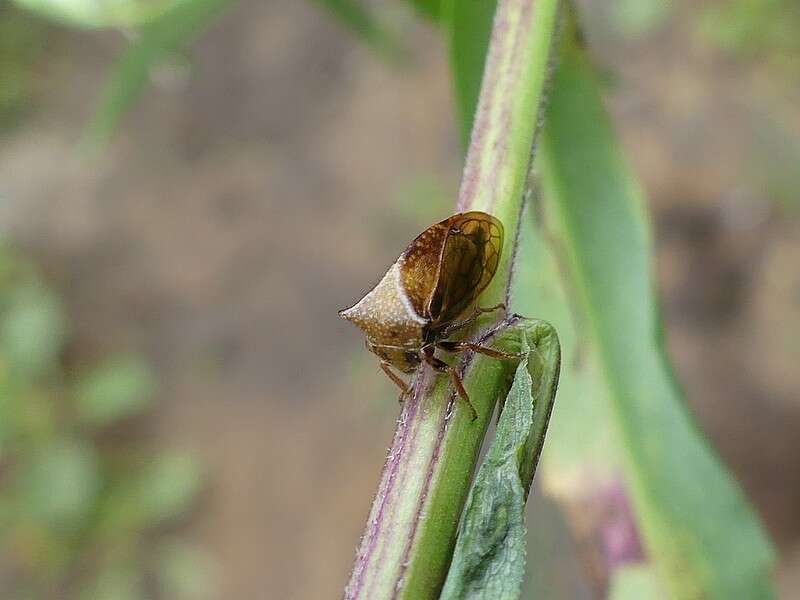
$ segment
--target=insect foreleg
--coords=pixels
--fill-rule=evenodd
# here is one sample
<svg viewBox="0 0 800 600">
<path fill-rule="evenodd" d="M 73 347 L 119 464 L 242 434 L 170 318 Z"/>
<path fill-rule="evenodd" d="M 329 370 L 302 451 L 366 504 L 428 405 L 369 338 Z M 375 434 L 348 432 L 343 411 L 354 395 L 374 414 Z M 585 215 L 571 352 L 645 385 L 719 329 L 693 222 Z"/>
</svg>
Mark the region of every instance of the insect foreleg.
<svg viewBox="0 0 800 600">
<path fill-rule="evenodd" d="M 381 360 L 380 366 L 386 375 L 402 390 L 399 398 L 399 402 L 402 403 L 404 398 L 409 392 L 409 388 L 408 384 L 393 371 L 390 363 Z"/>
<path fill-rule="evenodd" d="M 488 313 L 493 312 L 497 310 L 501 310 L 505 311 L 507 307 L 505 303 L 499 303 L 491 307 L 481 308 L 477 308 L 476 311 L 479 314 Z"/>
</svg>

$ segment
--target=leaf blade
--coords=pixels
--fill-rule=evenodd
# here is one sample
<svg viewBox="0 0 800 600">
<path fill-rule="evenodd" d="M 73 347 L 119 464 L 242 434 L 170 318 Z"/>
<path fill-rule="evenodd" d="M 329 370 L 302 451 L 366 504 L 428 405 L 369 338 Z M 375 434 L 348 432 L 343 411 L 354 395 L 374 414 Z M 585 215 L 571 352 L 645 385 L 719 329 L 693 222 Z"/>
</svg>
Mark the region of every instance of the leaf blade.
<svg viewBox="0 0 800 600">
<path fill-rule="evenodd" d="M 328 10 L 341 24 L 354 33 L 365 43 L 385 59 L 395 60 L 401 56 L 401 45 L 394 35 L 385 25 L 368 10 L 354 0 L 314 0 L 318 4 Z"/>
<path fill-rule="evenodd" d="M 442 11 L 447 27 L 446 33 L 449 46 L 450 58 L 460 135 L 463 149 L 468 146 L 479 95 L 494 14 L 497 0 L 488 0 L 480 2 L 466 2 L 459 0 L 443 0 Z"/>
<path fill-rule="evenodd" d="M 474 481 L 467 500 L 453 558 L 441 598 L 445 600 L 472 598 L 512 600 L 518 597 L 525 570 L 525 514 L 526 500 L 543 442 L 554 401 L 560 367 L 560 349 L 555 332 L 549 324 L 532 320 L 522 320 L 502 333 L 496 344 L 506 351 L 523 351 L 526 355 L 518 364 L 512 385 L 502 409 L 494 439 Z"/>
<path fill-rule="evenodd" d="M 772 597 L 770 570 L 773 555 L 768 541 L 737 485 L 694 425 L 664 352 L 659 312 L 651 271 L 651 238 L 642 195 L 617 147 L 591 70 L 580 50 L 572 45 L 565 53 L 555 78 L 551 104 L 543 133 L 541 158 L 542 182 L 548 208 L 552 210 L 590 338 L 596 346 L 601 375 L 610 395 L 610 417 L 619 435 L 622 462 L 649 553 L 675 598 L 683 598 Z"/>
<path fill-rule="evenodd" d="M 139 38 L 127 49 L 115 65 L 113 74 L 101 95 L 97 110 L 87 130 L 85 144 L 94 149 L 102 148 L 113 134 L 126 111 L 142 92 L 148 81 L 152 69 L 168 55 L 181 49 L 208 27 L 219 14 L 230 5 L 233 0 L 183 0 L 178 2 L 157 19 L 142 27 Z"/>
<path fill-rule="evenodd" d="M 442 15 L 442 0 L 408 0 L 409 3 L 421 14 L 433 21 L 437 21 L 441 19 Z"/>
</svg>

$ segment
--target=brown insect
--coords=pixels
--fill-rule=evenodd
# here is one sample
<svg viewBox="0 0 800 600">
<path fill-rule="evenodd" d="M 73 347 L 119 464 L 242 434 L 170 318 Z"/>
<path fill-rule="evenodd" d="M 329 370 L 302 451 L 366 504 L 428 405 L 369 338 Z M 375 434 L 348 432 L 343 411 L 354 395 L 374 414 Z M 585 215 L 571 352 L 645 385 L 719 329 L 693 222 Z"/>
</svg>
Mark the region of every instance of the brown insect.
<svg viewBox="0 0 800 600">
<path fill-rule="evenodd" d="M 380 358 L 380 366 L 390 379 L 402 389 L 401 399 L 409 392 L 409 386 L 393 369 L 412 374 L 424 361 L 439 373 L 448 373 L 460 397 L 469 405 L 474 419 L 478 416 L 455 368 L 435 356 L 436 349 L 451 353 L 467 349 L 500 359 L 514 358 L 518 355 L 508 354 L 470 342 L 448 340 L 451 334 L 473 323 L 480 314 L 503 308 L 503 304 L 488 308 L 479 308 L 476 301 L 495 275 L 503 247 L 503 226 L 497 218 L 483 212 L 459 213 L 429 227 L 413 240 L 374 288 L 352 307 L 339 312 L 340 316 L 354 323 L 365 332 L 367 347 Z"/>
</svg>

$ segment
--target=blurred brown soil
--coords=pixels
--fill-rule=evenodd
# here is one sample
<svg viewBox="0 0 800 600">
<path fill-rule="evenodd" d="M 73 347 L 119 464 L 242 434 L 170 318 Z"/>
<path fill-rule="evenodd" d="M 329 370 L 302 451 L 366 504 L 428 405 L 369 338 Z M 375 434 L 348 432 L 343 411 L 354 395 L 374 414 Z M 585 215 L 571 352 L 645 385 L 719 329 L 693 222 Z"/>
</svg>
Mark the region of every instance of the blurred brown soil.
<svg viewBox="0 0 800 600">
<path fill-rule="evenodd" d="M 209 467 L 211 486 L 187 532 L 210 549 L 220 565 L 221 598 L 329 598 L 343 587 L 393 426 L 394 402 L 353 405 L 349 393 L 367 386 L 378 397 L 394 398 L 392 387 L 362 356 L 358 332 L 336 318 L 336 310 L 359 296 L 389 264 L 410 234 L 424 226 L 409 190 L 418 182 L 433 182 L 450 195 L 456 190 L 459 162 L 446 60 L 435 30 L 410 24 L 404 35 L 413 51 L 410 64 L 397 68 L 382 63 L 309 2 L 245 0 L 224 17 L 192 49 L 192 74 L 149 89 L 127 118 L 109 150 L 93 161 L 81 156 L 76 147 L 98 91 L 121 44 L 116 36 L 61 33 L 52 40 L 51 59 L 42 69 L 43 92 L 35 115 L 0 146 L 0 227 L 41 262 L 65 296 L 75 335 L 69 359 L 77 365 L 113 350 L 139 350 L 154 363 L 163 386 L 149 433 L 159 444 L 194 447 Z M 609 102 L 621 136 L 654 207 L 659 272 L 671 355 L 701 423 L 754 500 L 787 556 L 781 576 L 785 590 L 796 573 L 800 534 L 800 400 L 800 232 L 796 216 L 778 207 L 751 170 L 760 106 L 797 128 L 800 114 L 778 91 L 764 91 L 760 69 L 731 63 L 687 41 L 687 32 L 676 25 L 654 39 L 635 41 L 597 39 L 598 61 L 616 74 Z"/>
</svg>

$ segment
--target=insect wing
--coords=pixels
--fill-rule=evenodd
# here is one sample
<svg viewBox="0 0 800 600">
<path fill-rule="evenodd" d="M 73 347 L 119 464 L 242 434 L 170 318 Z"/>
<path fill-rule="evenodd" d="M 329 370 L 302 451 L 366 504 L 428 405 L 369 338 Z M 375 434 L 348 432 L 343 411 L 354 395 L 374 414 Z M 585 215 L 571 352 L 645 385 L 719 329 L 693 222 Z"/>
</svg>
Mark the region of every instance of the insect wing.
<svg viewBox="0 0 800 600">
<path fill-rule="evenodd" d="M 427 317 L 426 311 L 432 294 L 436 286 L 439 267 L 444 246 L 450 227 L 451 217 L 428 228 L 413 240 L 401 255 L 398 260 L 403 291 L 416 313 L 422 317 Z"/>
<path fill-rule="evenodd" d="M 445 325 L 454 322 L 469 308 L 488 285 L 496 272 L 502 250 L 503 240 L 503 230 L 501 222 L 490 215 L 480 212 L 471 212 L 451 217 L 449 230 L 446 237 L 438 270 L 436 287 L 430 299 L 428 313 L 433 323 Z"/>
</svg>

